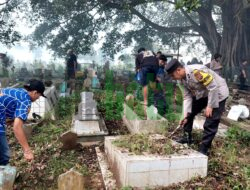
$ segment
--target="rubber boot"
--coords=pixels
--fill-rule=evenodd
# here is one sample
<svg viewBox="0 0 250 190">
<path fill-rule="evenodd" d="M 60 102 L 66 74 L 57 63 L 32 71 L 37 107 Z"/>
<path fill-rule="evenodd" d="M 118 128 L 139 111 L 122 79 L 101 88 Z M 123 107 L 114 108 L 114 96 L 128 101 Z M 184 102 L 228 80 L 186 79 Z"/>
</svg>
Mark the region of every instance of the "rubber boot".
<svg viewBox="0 0 250 190">
<path fill-rule="evenodd" d="M 179 139 L 175 140 L 179 143 L 184 144 L 192 144 L 193 140 L 192 139 L 192 134 L 187 132 L 184 132 L 183 136 Z"/>
</svg>

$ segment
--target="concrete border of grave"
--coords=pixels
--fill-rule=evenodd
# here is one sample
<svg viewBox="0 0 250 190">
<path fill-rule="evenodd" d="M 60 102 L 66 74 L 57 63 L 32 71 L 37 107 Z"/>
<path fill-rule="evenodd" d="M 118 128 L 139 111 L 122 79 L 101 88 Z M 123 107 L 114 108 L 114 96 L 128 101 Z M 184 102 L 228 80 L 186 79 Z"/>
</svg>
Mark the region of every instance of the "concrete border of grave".
<svg viewBox="0 0 250 190">
<path fill-rule="evenodd" d="M 205 119 L 207 119 L 203 116 L 197 115 L 194 120 L 193 125 L 193 129 L 196 129 L 203 130 L 203 126 L 205 122 Z M 228 131 L 228 126 L 222 123 L 220 123 L 219 126 L 218 131 L 216 135 L 217 136 L 225 137 L 226 135 L 227 129 Z"/>
<path fill-rule="evenodd" d="M 161 119 L 153 120 L 142 120 L 125 102 L 124 104 L 124 110 L 123 117 L 123 121 L 127 127 L 129 131 L 133 134 L 146 133 L 144 134 L 151 133 L 161 133 L 165 132 L 167 127 L 168 127 L 168 121 L 163 117 L 158 114 L 156 117 Z"/>
<path fill-rule="evenodd" d="M 183 154 L 174 154 L 166 156 L 152 155 L 135 155 L 131 153 L 126 152 L 112 144 L 112 141 L 119 138 L 119 136 L 110 136 L 105 138 L 105 152 L 107 155 L 108 160 L 113 172 L 116 174 L 116 179 L 118 186 L 122 187 L 125 186 L 130 186 L 134 188 L 146 188 L 165 187 L 175 183 L 183 182 L 191 179 L 198 176 L 205 177 L 207 174 L 207 169 L 208 157 L 198 152 L 191 149 L 184 150 Z M 175 144 L 177 142 L 171 141 Z"/>
<path fill-rule="evenodd" d="M 71 126 L 72 126 L 71 130 L 72 132 L 77 134 L 77 142 L 89 142 L 104 141 L 104 136 L 108 135 L 109 133 L 107 129 L 106 125 L 103 118 L 102 119 L 101 115 L 99 120 L 88 121 L 84 121 L 78 120 L 78 115 L 75 115 L 73 118 Z M 92 133 L 86 132 L 79 132 L 75 127 L 76 123 L 79 123 L 81 126 L 81 122 L 84 126 L 84 123 L 88 123 L 86 122 L 98 122 L 100 130 L 100 131 Z"/>
</svg>

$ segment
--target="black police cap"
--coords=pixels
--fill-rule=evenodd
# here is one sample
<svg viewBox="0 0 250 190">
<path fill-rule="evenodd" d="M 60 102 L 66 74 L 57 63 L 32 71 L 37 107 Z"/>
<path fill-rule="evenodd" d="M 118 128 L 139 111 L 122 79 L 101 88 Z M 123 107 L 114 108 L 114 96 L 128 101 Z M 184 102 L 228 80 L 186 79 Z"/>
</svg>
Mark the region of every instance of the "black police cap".
<svg viewBox="0 0 250 190">
<path fill-rule="evenodd" d="M 167 65 L 165 69 L 168 74 L 170 74 L 174 72 L 178 67 L 182 66 L 182 64 L 176 59 L 172 59 Z"/>
</svg>

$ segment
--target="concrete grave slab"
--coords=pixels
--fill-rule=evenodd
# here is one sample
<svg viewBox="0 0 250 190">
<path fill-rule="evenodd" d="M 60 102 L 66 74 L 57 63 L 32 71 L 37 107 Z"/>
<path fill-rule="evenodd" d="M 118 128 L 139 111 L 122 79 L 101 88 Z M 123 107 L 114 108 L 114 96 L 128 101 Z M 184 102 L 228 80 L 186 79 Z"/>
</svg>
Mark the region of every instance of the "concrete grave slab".
<svg viewBox="0 0 250 190">
<path fill-rule="evenodd" d="M 105 152 L 107 155 L 108 160 L 113 171 L 117 174 L 116 178 L 117 182 L 120 187 L 125 186 L 129 186 L 141 189 L 148 188 L 165 187 L 175 183 L 183 182 L 189 180 L 197 176 L 205 177 L 207 174 L 207 167 L 208 157 L 198 152 L 191 149 L 184 150 L 181 153 L 163 156 L 155 155 L 135 155 L 132 153 L 127 152 L 119 148 L 112 144 L 112 141 L 119 138 L 119 136 L 114 137 L 110 136 L 111 137 L 105 137 Z"/>
<path fill-rule="evenodd" d="M 16 171 L 17 172 L 15 167 L 9 166 L 0 166 L 0 190 L 12 190 L 13 188 L 14 183 L 16 175 Z"/>
<path fill-rule="evenodd" d="M 129 130 L 132 134 L 147 133 L 163 133 L 166 129 L 168 126 L 168 121 L 164 118 L 158 114 L 157 118 L 159 119 L 155 120 L 143 120 L 139 117 L 137 115 L 127 104 L 124 104 L 124 110 L 123 121 Z"/>
<path fill-rule="evenodd" d="M 104 141 L 104 136 L 108 135 L 108 131 L 106 127 L 105 123 L 102 117 L 97 121 L 84 121 L 78 120 L 78 118 L 79 117 L 75 116 L 72 121 L 72 126 L 71 131 L 76 134 L 77 134 L 77 141 L 80 142 L 89 142 Z"/>
</svg>

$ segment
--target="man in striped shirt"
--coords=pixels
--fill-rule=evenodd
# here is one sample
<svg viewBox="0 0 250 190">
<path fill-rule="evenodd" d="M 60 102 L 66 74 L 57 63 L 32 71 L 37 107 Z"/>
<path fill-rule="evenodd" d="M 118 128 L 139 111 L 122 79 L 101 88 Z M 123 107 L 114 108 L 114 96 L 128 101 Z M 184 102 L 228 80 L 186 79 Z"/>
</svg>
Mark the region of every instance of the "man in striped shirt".
<svg viewBox="0 0 250 190">
<path fill-rule="evenodd" d="M 24 88 L 4 88 L 0 90 L 0 165 L 6 165 L 9 163 L 10 153 L 9 147 L 7 141 L 6 134 L 5 129 L 6 131 L 6 119 L 13 121 L 13 127 L 14 133 L 18 141 L 23 149 L 24 156 L 28 161 L 34 159 L 34 155 L 30 148 L 23 130 L 23 124 L 27 119 L 29 111 L 30 111 L 31 103 L 37 100 L 41 96 L 45 97 L 43 93 L 45 89 L 44 85 L 40 80 L 33 79 L 28 82 L 30 83 L 24 85 Z"/>
</svg>

